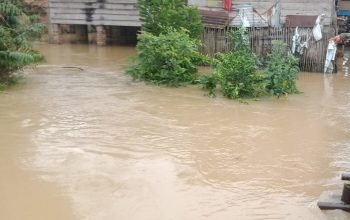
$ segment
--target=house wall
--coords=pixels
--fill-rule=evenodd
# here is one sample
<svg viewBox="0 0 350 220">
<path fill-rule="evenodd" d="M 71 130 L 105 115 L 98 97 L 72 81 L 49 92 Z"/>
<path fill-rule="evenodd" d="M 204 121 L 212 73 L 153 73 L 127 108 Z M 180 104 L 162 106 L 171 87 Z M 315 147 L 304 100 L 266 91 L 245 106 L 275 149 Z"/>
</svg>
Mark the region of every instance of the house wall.
<svg viewBox="0 0 350 220">
<path fill-rule="evenodd" d="M 249 39 L 250 48 L 252 52 L 256 54 L 263 63 L 266 63 L 269 54 L 275 40 L 283 41 L 289 45 L 292 44 L 295 28 L 281 27 L 283 28 L 266 27 L 262 28 L 247 28 Z M 330 38 L 334 36 L 333 34 L 324 30 L 322 39 L 318 41 L 313 37 L 308 40 L 308 48 L 302 52 L 304 53 L 299 55 L 299 66 L 301 71 L 312 72 L 324 72 L 325 59 Z M 219 52 L 223 52 L 232 51 L 232 44 L 227 39 L 228 32 L 232 30 L 237 30 L 237 28 L 220 29 L 208 27 L 205 27 L 204 32 L 202 35 L 202 44 L 200 48 L 201 53 L 214 57 Z M 304 43 L 308 38 L 308 37 L 313 35 L 313 28 L 304 28 L 299 32 L 301 39 Z"/>
<path fill-rule="evenodd" d="M 65 42 L 65 36 L 64 27 L 67 26 L 76 30 L 74 39 L 78 41 L 90 42 L 90 39 L 94 39 L 94 41 L 97 45 L 102 46 L 106 45 L 111 39 L 116 42 L 121 42 L 125 39 L 136 39 L 137 33 L 141 24 L 139 17 L 139 13 L 136 4 L 138 0 L 49 0 L 49 41 L 53 43 L 60 43 Z M 96 33 L 89 32 L 89 26 L 94 26 Z M 129 40 L 128 40 L 124 43 L 129 43 Z"/>
<path fill-rule="evenodd" d="M 286 15 L 319 15 L 324 14 L 326 15 L 324 23 L 326 25 L 331 25 L 335 10 L 334 5 L 334 0 L 311 0 L 313 1 L 307 0 L 281 0 L 281 9 L 282 21 L 284 24 Z M 271 7 L 277 0 L 233 0 L 233 4 L 242 3 L 251 3 L 256 10 L 260 13 L 263 13 Z"/>
<path fill-rule="evenodd" d="M 139 20 L 139 14 L 136 5 L 137 0 L 77 0 L 73 1 L 69 0 L 49 0 L 50 16 L 50 20 L 51 24 L 80 24 L 103 25 L 128 26 L 141 26 L 141 22 Z M 282 21 L 284 24 L 286 15 L 316 15 L 325 14 L 326 16 L 324 25 L 330 25 L 335 14 L 334 0 L 281 0 L 282 16 Z M 260 13 L 263 13 L 269 9 L 277 0 L 232 0 L 233 5 L 247 3 L 252 4 L 255 9 Z M 222 8 L 222 0 L 188 0 L 189 5 L 197 5 L 203 7 L 218 8 Z"/>
<path fill-rule="evenodd" d="M 50 18 L 50 24 L 65 24 L 88 25 L 101 25 L 124 26 L 132 26 L 137 27 L 141 26 L 141 22 L 139 20 L 139 14 L 136 5 L 137 0 L 67 0 L 49 0 Z"/>
<path fill-rule="evenodd" d="M 192 5 L 196 5 L 202 7 L 216 7 L 221 8 L 222 6 L 222 0 L 188 0 L 188 4 Z"/>
<path fill-rule="evenodd" d="M 324 23 L 326 25 L 331 25 L 334 18 L 335 13 L 334 0 L 281 0 L 281 7 L 282 23 L 284 23 L 287 15 L 319 15 L 324 14 L 326 15 Z M 242 4 L 247 3 L 252 4 L 253 7 L 261 14 L 267 11 L 272 5 L 276 3 L 276 0 L 232 0 L 233 5 L 238 4 Z M 217 7 L 222 8 L 222 0 L 188 0 L 189 4 L 202 6 L 213 7 Z"/>
</svg>

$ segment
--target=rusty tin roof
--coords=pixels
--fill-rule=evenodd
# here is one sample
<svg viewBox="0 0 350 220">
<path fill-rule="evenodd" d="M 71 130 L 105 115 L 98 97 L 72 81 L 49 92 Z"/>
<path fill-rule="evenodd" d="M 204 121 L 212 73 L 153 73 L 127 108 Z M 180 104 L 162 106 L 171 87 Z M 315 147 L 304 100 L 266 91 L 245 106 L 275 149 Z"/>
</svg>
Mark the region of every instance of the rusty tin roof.
<svg viewBox="0 0 350 220">
<path fill-rule="evenodd" d="M 222 27 L 226 27 L 229 23 L 231 19 L 230 20 L 229 14 L 227 11 L 219 10 L 221 11 L 207 10 L 200 10 L 200 13 L 202 18 L 202 22 L 203 22 L 205 26 Z"/>
<path fill-rule="evenodd" d="M 296 15 L 287 15 L 286 18 L 285 26 L 288 27 L 302 27 L 306 28 L 313 27 L 315 24 L 317 17 L 318 16 L 314 16 Z"/>
</svg>

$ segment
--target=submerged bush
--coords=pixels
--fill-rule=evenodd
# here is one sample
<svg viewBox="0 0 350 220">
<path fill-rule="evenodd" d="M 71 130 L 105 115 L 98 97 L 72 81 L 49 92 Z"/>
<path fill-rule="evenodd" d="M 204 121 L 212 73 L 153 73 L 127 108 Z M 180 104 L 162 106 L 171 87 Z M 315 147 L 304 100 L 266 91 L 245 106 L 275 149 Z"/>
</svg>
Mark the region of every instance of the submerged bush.
<svg viewBox="0 0 350 220">
<path fill-rule="evenodd" d="M 198 38 L 203 30 L 203 26 L 201 20 L 200 14 L 198 8 L 192 6 L 188 6 L 185 0 L 138 0 L 138 5 L 140 13 L 140 19 L 143 23 L 143 29 L 146 31 L 155 35 L 158 35 L 162 33 L 167 32 L 168 28 L 172 28 L 177 30 L 184 29 L 188 30 L 191 38 Z"/>
<path fill-rule="evenodd" d="M 39 38 L 44 30 L 44 26 L 38 23 L 38 16 L 32 15 L 26 15 L 23 1 L 19 0 L 15 1 L 5 0 L 0 3 L 0 82 L 2 82 L 2 88 L 6 85 L 10 83 L 12 79 L 11 74 L 26 66 L 39 61 L 43 58 L 42 55 L 32 49 L 31 42 Z"/>
<path fill-rule="evenodd" d="M 228 39 L 230 40 L 232 47 L 232 51 L 243 51 L 251 53 L 250 51 L 249 36 L 247 31 L 246 28 L 240 28 L 240 29 L 233 31 L 229 31 L 228 34 Z"/>
<path fill-rule="evenodd" d="M 137 51 L 138 53 L 134 64 L 129 66 L 126 72 L 136 80 L 143 80 L 157 85 L 178 86 L 189 83 L 195 82 L 195 74 L 198 70 L 194 63 L 201 64 L 207 64 L 211 62 L 209 58 L 200 54 L 198 51 L 199 43 L 198 39 L 203 29 L 203 27 L 198 9 L 187 5 L 185 0 L 138 0 L 138 5 L 140 13 L 140 19 L 143 23 L 143 31 L 138 38 Z"/>
<path fill-rule="evenodd" d="M 210 82 L 210 92 L 212 94 L 214 86 L 212 84 L 214 79 L 220 84 L 223 95 L 229 98 L 234 99 L 254 97 L 258 97 L 266 93 L 265 86 L 266 86 L 264 74 L 257 71 L 260 63 L 258 57 L 250 51 L 248 42 L 249 37 L 245 29 L 243 28 L 235 31 L 231 31 L 228 35 L 233 47 L 231 52 L 225 53 L 218 53 L 214 67 L 214 78 L 206 82 Z"/>
<path fill-rule="evenodd" d="M 299 59 L 293 56 L 288 54 L 288 49 L 287 44 L 280 41 L 273 42 L 272 52 L 268 56 L 268 66 L 266 72 L 268 79 L 268 84 L 267 88 L 272 94 L 279 97 L 283 95 L 292 94 L 299 92 L 298 91 L 296 83 L 300 69 L 299 68 Z"/>
<path fill-rule="evenodd" d="M 167 33 L 162 33 L 158 36 L 152 34 L 147 32 L 142 32 L 139 36 L 139 40 L 137 47 L 138 54 L 134 64 L 133 64 L 127 69 L 127 73 L 131 75 L 136 80 L 142 80 L 159 85 L 161 84 L 169 86 L 178 86 L 192 82 L 195 78 L 195 73 L 197 72 L 197 68 L 193 63 L 196 58 L 197 60 L 199 56 L 198 47 L 198 42 L 190 38 L 185 30 L 180 30 L 168 29 Z"/>
<path fill-rule="evenodd" d="M 218 80 L 215 74 L 207 74 L 199 76 L 197 80 L 196 79 L 196 84 L 199 84 L 203 87 L 201 88 L 208 91 L 208 96 L 211 97 L 216 97 L 216 95 L 215 91 L 217 87 Z"/>
<path fill-rule="evenodd" d="M 235 52 L 229 52 L 225 54 L 219 54 L 217 58 L 218 62 L 214 67 L 215 73 L 218 77 L 218 80 L 220 84 L 223 95 L 229 98 L 234 99 L 254 97 L 258 97 L 265 94 L 265 79 L 264 74 L 258 72 L 257 69 L 259 64 L 259 60 L 254 54 L 244 51 L 237 51 Z"/>
</svg>

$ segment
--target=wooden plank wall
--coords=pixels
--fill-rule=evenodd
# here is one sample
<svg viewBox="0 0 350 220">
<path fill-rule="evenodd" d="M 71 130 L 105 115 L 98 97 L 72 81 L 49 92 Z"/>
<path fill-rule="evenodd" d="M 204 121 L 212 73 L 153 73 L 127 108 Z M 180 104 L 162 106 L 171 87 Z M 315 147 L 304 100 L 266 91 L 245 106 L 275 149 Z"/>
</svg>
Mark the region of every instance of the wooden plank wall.
<svg viewBox="0 0 350 220">
<path fill-rule="evenodd" d="M 284 23 L 287 15 L 313 15 L 317 16 L 322 14 L 326 15 L 324 23 L 325 25 L 329 25 L 332 23 L 332 19 L 334 19 L 335 11 L 334 0 L 281 0 L 281 13 L 282 23 Z M 250 4 L 261 14 L 265 12 L 273 6 L 276 2 L 276 0 L 232 0 L 233 5 L 238 4 Z M 218 8 L 222 8 L 222 0 L 188 0 L 189 5 L 196 5 L 201 7 Z"/>
<path fill-rule="evenodd" d="M 56 0 L 49 0 L 50 16 L 51 23 L 66 24 L 83 24 L 104 25 L 127 26 L 141 26 L 141 22 L 139 20 L 139 16 L 136 4 L 137 0 Z M 315 15 L 326 14 L 325 25 L 330 25 L 334 14 L 334 0 L 281 0 L 282 14 L 282 22 L 284 22 L 286 15 Z M 263 13 L 271 7 L 277 0 L 233 0 L 233 4 L 250 3 L 259 13 Z M 214 8 L 222 8 L 222 0 L 188 0 L 189 4 Z"/>
<path fill-rule="evenodd" d="M 252 51 L 261 59 L 262 63 L 265 63 L 269 52 L 271 51 L 272 43 L 275 40 L 280 40 L 286 43 L 290 46 L 292 45 L 292 40 L 295 30 L 294 28 L 276 28 L 268 27 L 266 28 L 249 28 L 248 30 L 250 38 L 250 46 Z M 324 65 L 329 39 L 335 35 L 331 32 L 323 32 L 323 39 L 319 41 L 315 41 L 312 34 L 312 28 L 308 29 L 300 29 L 301 42 L 304 42 L 310 36 L 309 47 L 300 58 L 300 67 L 302 71 L 313 72 L 323 72 Z M 227 29 L 210 28 L 206 27 L 204 32 L 202 35 L 202 40 L 203 46 L 199 49 L 202 53 L 213 57 L 218 52 L 226 52 L 231 50 L 231 46 L 229 41 L 227 38 L 227 31 L 234 30 L 237 28 L 225 28 Z"/>
<path fill-rule="evenodd" d="M 282 23 L 284 23 L 287 15 L 319 15 L 324 14 L 326 15 L 324 23 L 325 25 L 329 25 L 332 23 L 332 19 L 334 19 L 335 11 L 334 4 L 334 0 L 281 0 L 281 9 Z M 270 7 L 276 3 L 276 0 L 233 0 L 233 4 L 237 4 L 248 3 L 252 4 L 255 9 L 260 13 L 266 12 Z"/>
<path fill-rule="evenodd" d="M 139 20 L 139 15 L 138 10 L 136 4 L 137 0 L 69 0 L 49 0 L 50 18 L 50 22 L 53 24 L 80 24 L 85 25 L 89 24 L 94 25 L 102 25 L 125 26 L 134 26 L 138 27 L 141 26 L 141 22 Z"/>
<path fill-rule="evenodd" d="M 195 5 L 201 7 L 205 7 L 218 8 L 222 8 L 222 0 L 188 0 L 188 4 L 191 5 Z"/>
</svg>

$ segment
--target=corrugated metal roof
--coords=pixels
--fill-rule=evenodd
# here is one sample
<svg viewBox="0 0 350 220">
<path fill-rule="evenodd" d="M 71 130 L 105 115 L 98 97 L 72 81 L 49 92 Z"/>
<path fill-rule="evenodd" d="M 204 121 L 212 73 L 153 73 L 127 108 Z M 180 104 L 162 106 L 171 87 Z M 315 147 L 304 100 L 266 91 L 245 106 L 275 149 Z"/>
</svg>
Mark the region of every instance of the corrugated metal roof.
<svg viewBox="0 0 350 220">
<path fill-rule="evenodd" d="M 342 1 L 344 0 L 338 2 L 338 10 L 343 11 L 349 11 L 350 9 L 350 1 Z"/>
<path fill-rule="evenodd" d="M 313 27 L 315 24 L 317 17 L 318 16 L 314 16 L 296 15 L 287 15 L 286 18 L 285 26 L 288 27 L 305 27 L 303 28 Z"/>
<path fill-rule="evenodd" d="M 219 10 L 221 11 L 207 10 L 200 10 L 201 18 L 202 16 L 202 21 L 206 27 L 207 26 L 223 27 L 227 26 L 230 21 L 229 13 L 227 11 Z"/>
</svg>

